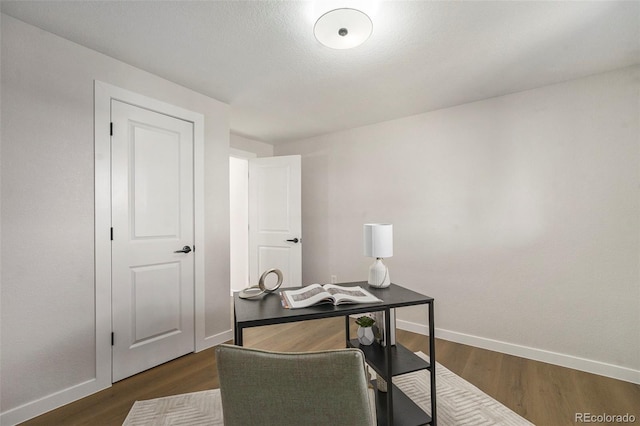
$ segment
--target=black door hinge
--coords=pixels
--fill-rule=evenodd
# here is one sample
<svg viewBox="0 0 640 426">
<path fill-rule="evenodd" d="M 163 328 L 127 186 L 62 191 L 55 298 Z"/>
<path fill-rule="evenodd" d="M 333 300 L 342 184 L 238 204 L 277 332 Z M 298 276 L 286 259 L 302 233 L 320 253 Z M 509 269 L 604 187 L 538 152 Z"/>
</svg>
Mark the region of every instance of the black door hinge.
<svg viewBox="0 0 640 426">
<path fill-rule="evenodd" d="M 113 122 L 110 122 L 110 136 L 113 136 Z"/>
<path fill-rule="evenodd" d="M 113 227 L 111 227 L 110 230 L 110 238 L 112 242 L 114 238 L 113 237 L 114 233 L 113 235 Z"/>
<path fill-rule="evenodd" d="M 114 334 L 112 331 L 111 336 L 111 345 L 114 346 Z"/>
</svg>

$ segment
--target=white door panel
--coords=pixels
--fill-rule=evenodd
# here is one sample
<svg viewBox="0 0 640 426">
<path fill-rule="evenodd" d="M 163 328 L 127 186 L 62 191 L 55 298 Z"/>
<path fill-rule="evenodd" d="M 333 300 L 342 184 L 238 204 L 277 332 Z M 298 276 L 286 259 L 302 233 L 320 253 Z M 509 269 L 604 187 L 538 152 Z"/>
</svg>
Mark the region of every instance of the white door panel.
<svg viewBox="0 0 640 426">
<path fill-rule="evenodd" d="M 178 238 L 180 227 L 179 219 L 180 207 L 180 134 L 167 132 L 160 128 L 148 128 L 140 123 L 132 126 L 133 135 L 132 160 L 133 222 L 132 237 L 136 239 L 165 237 L 163 238 Z"/>
<path fill-rule="evenodd" d="M 194 351 L 194 258 L 192 253 L 174 253 L 186 246 L 192 247 L 194 238 L 193 227 L 193 124 L 189 122 L 113 100 L 112 105 L 113 134 L 112 141 L 112 221 L 113 229 L 112 256 L 112 310 L 114 338 L 113 355 L 113 381 L 119 380 L 190 352 Z"/>
<path fill-rule="evenodd" d="M 249 159 L 249 256 L 250 282 L 255 285 L 263 271 L 273 268 L 280 269 L 283 273 L 283 286 L 302 286 L 301 277 L 302 236 L 301 221 L 301 156 L 289 156 Z"/>
<path fill-rule="evenodd" d="M 133 313 L 131 347 L 139 346 L 146 343 L 151 339 L 158 339 L 180 331 L 180 274 L 180 266 L 179 262 L 165 264 L 131 267 L 131 290 Z"/>
<path fill-rule="evenodd" d="M 290 180 L 292 171 L 289 165 L 282 166 L 278 165 L 274 166 L 261 164 L 262 165 L 254 165 L 253 171 L 258 174 L 258 203 L 257 208 L 260 213 L 258 216 L 258 228 L 261 232 L 284 233 L 288 233 L 292 232 L 290 220 L 291 213 L 290 209 L 291 185 Z"/>
</svg>

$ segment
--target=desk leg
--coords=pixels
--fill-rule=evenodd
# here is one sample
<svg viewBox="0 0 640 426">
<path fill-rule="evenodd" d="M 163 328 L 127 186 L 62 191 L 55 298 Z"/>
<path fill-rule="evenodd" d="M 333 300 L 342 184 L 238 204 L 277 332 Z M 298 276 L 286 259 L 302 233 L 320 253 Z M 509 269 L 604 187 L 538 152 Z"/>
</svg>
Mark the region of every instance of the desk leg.
<svg viewBox="0 0 640 426">
<path fill-rule="evenodd" d="M 237 318 L 236 319 L 235 309 L 234 312 L 234 344 L 238 346 L 242 346 L 243 344 L 243 331 L 242 327 L 238 325 Z"/>
<path fill-rule="evenodd" d="M 392 332 L 391 327 L 391 308 L 385 308 L 385 339 L 386 345 L 385 347 L 387 364 L 386 362 L 387 400 L 387 425 L 391 426 L 393 423 L 393 386 L 392 358 L 392 345 L 390 344 Z"/>
<path fill-rule="evenodd" d="M 431 415 L 432 419 L 431 426 L 437 426 L 437 416 L 436 407 L 437 409 L 436 398 L 437 392 L 435 391 L 436 387 L 436 365 L 435 342 L 434 310 L 434 301 L 428 304 L 429 314 L 429 355 L 431 367 L 430 371 Z"/>
<path fill-rule="evenodd" d="M 350 346 L 350 326 L 349 317 L 347 314 L 345 317 L 345 340 L 346 340 L 345 344 L 346 346 L 344 347 L 349 348 Z"/>
<path fill-rule="evenodd" d="M 243 346 L 243 332 L 242 328 L 238 327 L 237 326 L 235 331 L 234 338 L 234 344 L 238 346 Z"/>
</svg>

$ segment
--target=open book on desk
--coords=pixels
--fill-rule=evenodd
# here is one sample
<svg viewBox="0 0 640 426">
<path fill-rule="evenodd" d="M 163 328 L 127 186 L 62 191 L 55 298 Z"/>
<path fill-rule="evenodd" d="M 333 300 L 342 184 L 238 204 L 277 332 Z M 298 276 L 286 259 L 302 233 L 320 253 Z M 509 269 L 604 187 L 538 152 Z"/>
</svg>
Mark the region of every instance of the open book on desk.
<svg viewBox="0 0 640 426">
<path fill-rule="evenodd" d="M 346 287 L 330 284 L 321 285 L 319 284 L 313 284 L 297 290 L 286 290 L 280 292 L 283 307 L 289 309 L 303 308 L 318 304 L 329 303 L 336 305 L 350 303 L 368 303 L 383 302 L 381 300 L 359 286 L 351 287 Z"/>
</svg>

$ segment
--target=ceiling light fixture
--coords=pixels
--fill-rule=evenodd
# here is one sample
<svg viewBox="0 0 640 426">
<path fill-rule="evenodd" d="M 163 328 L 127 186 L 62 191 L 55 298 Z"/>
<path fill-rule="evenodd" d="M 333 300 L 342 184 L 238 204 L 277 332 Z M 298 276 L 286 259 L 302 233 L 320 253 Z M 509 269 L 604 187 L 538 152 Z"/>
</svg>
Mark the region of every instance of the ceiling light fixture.
<svg viewBox="0 0 640 426">
<path fill-rule="evenodd" d="M 315 24 L 314 29 L 314 34 L 317 40 L 324 45 L 330 48 L 337 49 L 346 49 L 353 48 L 362 44 L 368 39 L 372 32 L 373 27 L 372 22 L 368 15 L 356 9 L 342 8 L 330 11 L 322 15 Z"/>
</svg>

